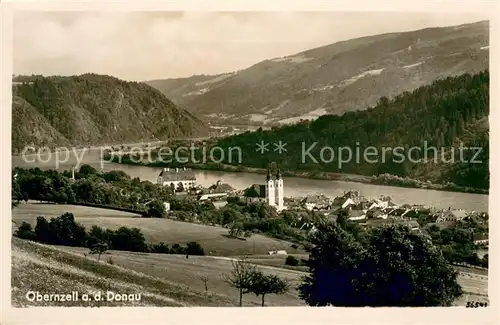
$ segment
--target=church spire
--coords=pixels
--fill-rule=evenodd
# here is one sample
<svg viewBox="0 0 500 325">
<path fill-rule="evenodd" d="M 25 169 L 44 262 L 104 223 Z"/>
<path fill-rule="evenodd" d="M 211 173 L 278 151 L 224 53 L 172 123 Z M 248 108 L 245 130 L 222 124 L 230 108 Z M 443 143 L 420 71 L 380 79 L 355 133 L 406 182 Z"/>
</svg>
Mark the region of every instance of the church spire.
<svg viewBox="0 0 500 325">
<path fill-rule="evenodd" d="M 271 171 L 269 167 L 267 170 L 267 173 L 266 180 L 269 181 L 271 180 Z"/>
</svg>

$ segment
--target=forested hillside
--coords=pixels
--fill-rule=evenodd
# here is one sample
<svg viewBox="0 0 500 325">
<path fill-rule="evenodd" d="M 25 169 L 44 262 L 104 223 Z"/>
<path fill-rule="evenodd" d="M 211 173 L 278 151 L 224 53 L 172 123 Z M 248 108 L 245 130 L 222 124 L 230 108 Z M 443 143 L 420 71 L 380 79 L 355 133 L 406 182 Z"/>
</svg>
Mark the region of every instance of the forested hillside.
<svg viewBox="0 0 500 325">
<path fill-rule="evenodd" d="M 489 188 L 489 141 L 488 126 L 489 104 L 489 74 L 487 70 L 473 75 L 465 74 L 436 81 L 431 84 L 419 88 L 412 92 L 405 92 L 390 100 L 384 97 L 380 98 L 377 105 L 363 111 L 349 112 L 342 115 L 325 115 L 312 122 L 308 121 L 267 131 L 248 132 L 220 140 L 218 145 L 224 147 L 242 147 L 243 166 L 265 168 L 269 162 L 276 161 L 282 169 L 294 170 L 338 172 L 366 175 L 390 174 L 441 183 L 452 182 L 458 185 L 485 189 Z M 459 143 L 466 147 L 482 147 L 481 152 L 473 159 L 482 163 L 460 163 Z M 341 147 L 350 147 L 354 158 L 339 165 L 338 152 Z M 478 150 L 464 150 L 463 159 L 471 162 Z M 256 151 L 259 141 L 269 143 L 268 150 L 262 154 Z M 369 154 L 368 159 L 364 158 L 365 149 L 371 146 L 377 147 L 378 155 Z M 427 141 L 427 147 L 437 147 L 437 161 L 431 148 L 427 150 L 428 162 L 416 160 L 426 158 L 424 148 Z M 286 152 L 279 153 L 273 143 L 286 142 Z M 384 163 L 382 150 L 383 146 L 393 148 L 386 151 Z M 347 161 L 348 153 L 344 150 L 343 159 Z M 420 148 L 408 153 L 412 147 Z M 325 149 L 321 152 L 323 147 L 330 147 L 334 150 Z M 356 159 L 357 147 L 360 153 Z M 401 153 L 407 158 L 401 159 Z M 402 147 L 398 152 L 395 147 Z M 332 150 L 334 154 L 333 160 L 331 156 Z M 413 162 L 408 159 L 411 155 Z M 318 143 L 310 150 L 314 143 Z M 238 160 L 233 157 L 233 162 Z"/>
<path fill-rule="evenodd" d="M 179 108 L 156 89 L 143 83 L 123 81 L 110 76 L 91 74 L 68 77 L 19 76 L 14 79 L 12 113 L 12 140 L 13 152 L 17 152 L 27 145 L 56 147 L 70 145 L 96 145 L 106 143 L 112 143 L 181 137 L 206 134 L 207 130 L 204 124 L 190 113 Z"/>
</svg>

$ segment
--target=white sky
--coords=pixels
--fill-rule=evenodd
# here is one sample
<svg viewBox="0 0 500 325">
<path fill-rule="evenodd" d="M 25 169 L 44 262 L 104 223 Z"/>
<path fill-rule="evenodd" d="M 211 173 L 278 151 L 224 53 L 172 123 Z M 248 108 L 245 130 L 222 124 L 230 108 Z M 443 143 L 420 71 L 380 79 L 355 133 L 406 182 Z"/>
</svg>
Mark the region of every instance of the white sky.
<svg viewBox="0 0 500 325">
<path fill-rule="evenodd" d="M 159 12 L 152 13 L 135 12 L 17 12 L 14 17 L 14 74 L 72 75 L 90 72 L 109 75 L 128 80 L 143 80 L 191 76 L 195 74 L 214 74 L 243 69 L 263 60 L 293 54 L 301 51 L 347 39 L 375 34 L 413 30 L 429 27 L 455 25 L 489 19 L 487 14 L 435 13 L 355 13 L 325 12 Z"/>
</svg>

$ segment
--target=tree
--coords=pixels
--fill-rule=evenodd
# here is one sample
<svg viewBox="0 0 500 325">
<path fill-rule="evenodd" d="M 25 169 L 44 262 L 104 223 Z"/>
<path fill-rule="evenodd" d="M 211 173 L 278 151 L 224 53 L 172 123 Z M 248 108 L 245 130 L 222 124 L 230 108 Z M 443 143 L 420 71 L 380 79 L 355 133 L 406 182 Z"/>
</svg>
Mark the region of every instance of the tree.
<svg viewBox="0 0 500 325">
<path fill-rule="evenodd" d="M 82 175 L 83 177 L 87 177 L 91 175 L 94 175 L 98 173 L 97 169 L 87 164 L 85 164 L 81 166 L 78 173 Z"/>
<path fill-rule="evenodd" d="M 231 226 L 229 230 L 229 235 L 236 238 L 240 237 L 243 232 L 242 226 L 243 227 L 242 223 L 238 222 L 234 222 Z"/>
<path fill-rule="evenodd" d="M 256 267 L 248 262 L 245 258 L 234 260 L 232 262 L 233 271 L 228 275 L 223 276 L 225 282 L 231 286 L 239 290 L 239 305 L 241 308 L 242 304 L 243 295 L 251 292 L 252 285 L 252 281 L 254 277 L 256 271 Z"/>
<path fill-rule="evenodd" d="M 93 255 L 96 254 L 98 255 L 98 262 L 100 259 L 101 254 L 108 250 L 108 246 L 107 244 L 103 242 L 99 242 L 91 247 L 90 250 L 89 254 Z"/>
<path fill-rule="evenodd" d="M 148 210 L 147 214 L 149 217 L 158 218 L 163 218 L 165 215 L 165 208 L 162 202 L 158 200 L 153 200 L 155 201 L 150 202 L 148 206 Z"/>
<path fill-rule="evenodd" d="M 209 292 L 208 291 L 208 277 L 202 276 L 200 276 L 200 279 L 203 281 L 205 289 L 205 293 Z"/>
<path fill-rule="evenodd" d="M 448 306 L 463 293 L 457 281 L 457 273 L 447 262 L 440 250 L 432 244 L 430 238 L 414 233 L 407 227 L 393 225 L 371 229 L 367 234 L 366 240 L 360 241 L 333 222 L 321 225 L 311 238 L 312 247 L 310 251 L 309 262 L 310 274 L 304 277 L 299 289 L 299 295 L 308 304 L 314 306 L 400 306 Z"/>
<path fill-rule="evenodd" d="M 188 255 L 201 255 L 201 256 L 205 255 L 205 253 L 203 249 L 199 243 L 197 242 L 191 241 L 193 242 L 189 242 L 186 244 L 185 253 Z"/>
<path fill-rule="evenodd" d="M 32 225 L 26 222 L 23 222 L 16 231 L 14 235 L 15 236 L 22 239 L 33 240 L 34 242 L 37 238 L 35 233 L 32 229 Z"/>
<path fill-rule="evenodd" d="M 295 257 L 291 255 L 288 255 L 285 261 L 286 266 L 287 265 L 294 266 L 298 266 L 299 264 L 299 260 Z"/>
<path fill-rule="evenodd" d="M 265 294 L 282 294 L 288 291 L 288 283 L 275 275 L 264 275 L 261 271 L 257 271 L 253 273 L 250 290 L 257 296 L 261 295 L 262 299 L 262 306 L 266 305 L 265 304 Z"/>
<path fill-rule="evenodd" d="M 485 254 L 481 260 L 481 262 L 480 263 L 482 267 L 488 268 L 488 261 L 489 257 L 488 254 Z"/>
</svg>

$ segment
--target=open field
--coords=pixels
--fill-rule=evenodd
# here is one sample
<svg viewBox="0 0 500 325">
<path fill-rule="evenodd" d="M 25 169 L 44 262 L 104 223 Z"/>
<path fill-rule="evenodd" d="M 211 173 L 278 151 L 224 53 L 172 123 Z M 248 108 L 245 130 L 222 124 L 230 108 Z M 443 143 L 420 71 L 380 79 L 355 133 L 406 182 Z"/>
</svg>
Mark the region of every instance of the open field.
<svg viewBox="0 0 500 325">
<path fill-rule="evenodd" d="M 266 254 L 272 250 L 285 250 L 290 253 L 304 253 L 304 251 L 293 249 L 291 243 L 257 234 L 245 240 L 228 237 L 228 230 L 221 227 L 215 227 L 166 219 L 140 218 L 136 215 L 129 213 L 111 210 L 79 206 L 46 204 L 37 204 L 29 203 L 20 205 L 12 210 L 12 220 L 19 225 L 24 221 L 36 225 L 36 216 L 55 217 L 67 212 L 73 213 L 76 221 L 80 223 L 88 229 L 94 225 L 115 230 L 123 226 L 131 228 L 135 227 L 140 229 L 148 242 L 156 243 L 163 242 L 167 244 L 184 244 L 190 241 L 195 241 L 201 244 L 207 255 L 233 256 L 240 255 Z"/>
<path fill-rule="evenodd" d="M 222 275 L 230 272 L 232 267 L 230 258 L 218 257 L 191 257 L 187 259 L 183 256 L 112 251 L 103 255 L 99 264 L 94 257 L 85 257 L 84 253 L 89 251 L 83 248 L 58 247 L 43 245 L 13 238 L 12 247 L 12 304 L 17 307 L 26 306 L 54 306 L 61 305 L 98 306 L 128 306 L 132 305 L 155 306 L 236 306 L 238 297 L 237 290 L 230 287 L 223 281 Z M 42 293 L 68 293 L 75 291 L 83 293 L 108 290 L 124 294 L 140 293 L 142 297 L 140 303 L 123 302 L 56 302 L 29 303 L 25 297 L 27 291 L 38 291 Z M 292 288 L 288 294 L 278 296 L 274 295 L 266 296 L 266 306 L 298 306 L 303 304 Z M 297 283 L 298 272 L 275 268 L 263 267 L 263 272 L 276 274 L 290 281 L 293 289 Z M 260 306 L 260 299 L 252 294 L 244 295 L 244 306 Z M 205 291 L 201 276 L 208 277 L 208 292 Z M 110 256 L 115 264 L 111 265 L 105 262 Z"/>
<path fill-rule="evenodd" d="M 170 306 L 237 306 L 237 290 L 224 283 L 223 274 L 229 274 L 232 268 L 231 262 L 232 258 L 211 256 L 190 256 L 187 260 L 184 256 L 174 255 L 139 253 L 116 251 L 109 251 L 101 256 L 101 261 L 97 262 L 95 256 L 87 257 L 88 248 L 48 246 L 13 238 L 12 250 L 13 254 L 12 273 L 12 300 L 14 306 L 37 305 L 39 303 L 28 303 L 24 296 L 27 291 L 34 290 L 47 293 L 54 292 L 64 293 L 74 291 L 84 292 L 91 291 L 105 291 L 109 290 L 120 293 L 141 293 L 143 297 L 141 301 L 141 305 Z M 304 304 L 299 298 L 295 289 L 304 273 L 273 266 L 257 265 L 263 272 L 275 274 L 289 281 L 291 288 L 287 294 L 266 296 L 266 306 L 300 306 Z M 456 305 L 464 305 L 469 301 L 479 301 L 488 302 L 487 291 L 487 277 L 461 271 L 459 281 L 466 293 L 456 301 Z M 244 295 L 244 306 L 259 306 L 260 299 L 252 294 Z M 256 258 L 275 265 L 280 258 Z M 131 302 L 105 303 L 117 306 L 131 305 Z M 206 294 L 202 277 L 207 277 L 208 292 Z M 114 262 L 113 266 L 106 263 L 109 258 Z M 58 305 L 58 302 L 45 303 L 45 305 Z M 83 305 L 82 301 L 68 305 Z"/>
<path fill-rule="evenodd" d="M 62 214 L 66 212 L 73 213 L 75 217 L 82 218 L 108 217 L 121 218 L 137 218 L 141 217 L 140 215 L 131 213 L 108 209 L 90 207 L 75 205 L 56 204 L 44 203 L 37 203 L 37 201 L 28 201 L 28 204 L 21 204 L 15 209 L 13 213 L 16 218 L 20 218 L 24 217 L 29 218 L 33 216 L 38 216 L 42 215 L 47 218 L 60 216 Z"/>
</svg>

